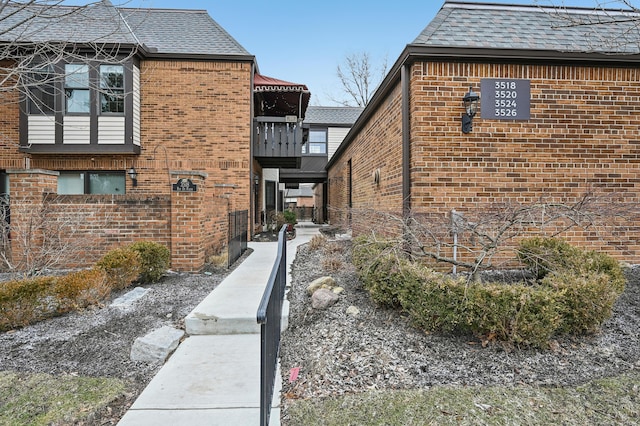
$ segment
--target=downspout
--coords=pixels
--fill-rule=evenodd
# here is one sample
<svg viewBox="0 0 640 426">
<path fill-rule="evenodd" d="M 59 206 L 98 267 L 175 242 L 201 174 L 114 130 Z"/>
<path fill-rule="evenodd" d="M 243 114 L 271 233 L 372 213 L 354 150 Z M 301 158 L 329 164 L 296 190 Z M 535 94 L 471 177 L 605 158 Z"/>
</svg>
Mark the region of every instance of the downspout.
<svg viewBox="0 0 640 426">
<path fill-rule="evenodd" d="M 403 199 L 402 204 L 402 215 L 404 220 L 411 214 L 411 174 L 410 129 L 410 65 L 405 62 L 402 67 L 401 72 L 401 104 L 402 126 L 402 195 Z"/>
<path fill-rule="evenodd" d="M 250 159 L 249 164 L 250 170 L 249 177 L 250 181 L 249 185 L 250 191 L 249 190 L 250 204 L 249 206 L 250 210 L 249 216 L 250 228 L 250 239 L 252 239 L 255 232 L 255 225 L 257 218 L 255 215 L 256 210 L 255 201 L 257 197 L 255 193 L 258 189 L 254 183 L 254 133 L 253 129 L 254 121 L 254 77 L 256 70 L 255 60 L 251 63 L 250 90 Z"/>
</svg>

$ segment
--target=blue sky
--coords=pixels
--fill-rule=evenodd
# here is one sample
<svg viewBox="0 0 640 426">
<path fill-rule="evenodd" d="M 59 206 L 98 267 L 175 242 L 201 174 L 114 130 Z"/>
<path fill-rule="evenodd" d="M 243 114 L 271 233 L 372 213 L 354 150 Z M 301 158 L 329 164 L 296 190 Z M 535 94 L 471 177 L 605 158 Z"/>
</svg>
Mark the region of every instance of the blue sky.
<svg viewBox="0 0 640 426">
<path fill-rule="evenodd" d="M 443 4 L 445 0 L 376 0 L 372 1 L 326 0 L 320 1 L 298 0 L 202 0 L 178 2 L 169 0 L 111 0 L 115 3 L 136 7 L 203 9 L 246 49 L 256 57 L 260 71 L 264 75 L 307 85 L 312 93 L 311 105 L 334 105 L 331 98 L 341 98 L 342 92 L 335 68 L 344 62 L 345 56 L 366 51 L 377 68 L 386 56 L 389 67 L 395 62 L 406 45 L 412 42 L 432 19 Z M 552 3 L 579 6 L 594 6 L 594 0 L 557 0 Z M 508 1 L 488 0 L 495 3 L 532 4 L 536 1 L 512 0 Z M 549 4 L 552 0 L 544 0 L 537 4 Z"/>
</svg>

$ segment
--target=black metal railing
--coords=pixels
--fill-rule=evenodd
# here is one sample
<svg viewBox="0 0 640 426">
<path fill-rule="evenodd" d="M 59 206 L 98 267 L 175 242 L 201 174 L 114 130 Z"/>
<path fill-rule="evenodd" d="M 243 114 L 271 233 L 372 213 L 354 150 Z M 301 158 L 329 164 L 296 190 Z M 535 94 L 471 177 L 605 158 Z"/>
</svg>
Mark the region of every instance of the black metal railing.
<svg viewBox="0 0 640 426">
<path fill-rule="evenodd" d="M 269 420 L 277 370 L 277 364 L 280 342 L 282 312 L 286 283 L 286 224 L 279 230 L 277 256 L 270 275 L 257 312 L 257 321 L 260 325 L 261 331 L 261 366 L 260 411 L 260 425 L 265 426 L 269 425 Z"/>
<path fill-rule="evenodd" d="M 242 210 L 229 213 L 228 220 L 228 267 L 230 267 L 244 252 L 247 248 L 248 240 L 248 210 Z"/>
</svg>

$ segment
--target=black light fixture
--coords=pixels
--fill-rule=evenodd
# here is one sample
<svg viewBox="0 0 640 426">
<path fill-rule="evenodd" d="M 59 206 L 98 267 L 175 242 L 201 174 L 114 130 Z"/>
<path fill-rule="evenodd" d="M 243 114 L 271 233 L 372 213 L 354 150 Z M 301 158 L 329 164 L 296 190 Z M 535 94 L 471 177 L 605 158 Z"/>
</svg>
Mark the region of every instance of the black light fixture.
<svg viewBox="0 0 640 426">
<path fill-rule="evenodd" d="M 472 120 L 475 115 L 477 111 L 478 106 L 478 102 L 480 98 L 478 94 L 473 91 L 471 85 L 468 91 L 463 98 L 463 102 L 465 110 L 465 112 L 462 116 L 462 132 L 466 134 L 471 132 L 472 128 Z"/>
<path fill-rule="evenodd" d="M 135 188 L 137 185 L 137 172 L 133 166 L 127 171 L 128 176 L 130 177 L 132 181 L 132 184 Z"/>
<path fill-rule="evenodd" d="M 254 175 L 254 183 L 257 187 L 258 186 L 260 182 L 259 179 L 259 175 L 255 174 L 257 175 Z"/>
</svg>

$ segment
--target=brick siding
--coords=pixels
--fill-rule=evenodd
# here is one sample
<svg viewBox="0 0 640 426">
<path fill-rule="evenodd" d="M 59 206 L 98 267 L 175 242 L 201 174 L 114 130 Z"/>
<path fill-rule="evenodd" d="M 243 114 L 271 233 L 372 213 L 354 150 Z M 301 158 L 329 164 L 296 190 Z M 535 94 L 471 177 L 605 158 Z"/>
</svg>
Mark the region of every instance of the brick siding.
<svg viewBox="0 0 640 426">
<path fill-rule="evenodd" d="M 527 204 L 539 201 L 571 203 L 578 202 L 587 191 L 636 208 L 635 220 L 612 223 L 604 234 L 602 228 L 580 232 L 575 230 L 562 235 L 573 242 L 604 250 L 633 263 L 640 263 L 640 245 L 636 236 L 640 230 L 640 214 L 637 210 L 640 194 L 640 70 L 632 68 L 608 68 L 591 66 L 417 62 L 411 66 L 410 81 L 411 209 L 414 214 L 440 213 L 445 216 L 452 209 L 463 211 L 479 210 L 502 204 Z M 356 136 L 329 172 L 330 206 L 337 209 L 346 206 L 345 169 L 348 159 L 353 163 L 353 207 L 390 211 L 401 211 L 401 123 L 399 85 L 393 89 L 370 120 Z M 482 120 L 479 113 L 473 120 L 473 131 L 465 135 L 461 131 L 462 98 L 471 86 L 479 93 L 481 78 L 529 79 L 531 84 L 531 117 L 525 121 Z M 374 187 L 371 174 L 378 167 L 381 172 L 380 187 Z"/>
</svg>

